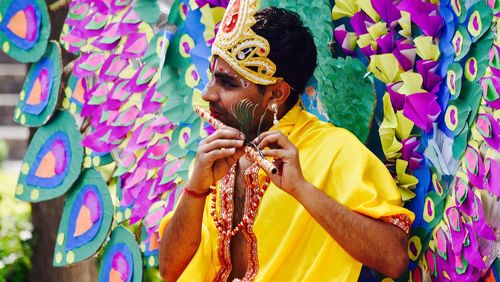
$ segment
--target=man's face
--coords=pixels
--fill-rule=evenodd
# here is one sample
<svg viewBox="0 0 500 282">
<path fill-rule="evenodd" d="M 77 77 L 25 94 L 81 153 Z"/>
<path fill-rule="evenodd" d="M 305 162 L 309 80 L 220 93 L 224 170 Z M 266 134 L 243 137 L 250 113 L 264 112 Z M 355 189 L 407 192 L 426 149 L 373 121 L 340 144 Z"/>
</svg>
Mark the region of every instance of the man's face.
<svg viewBox="0 0 500 282">
<path fill-rule="evenodd" d="M 232 113 L 235 105 L 245 99 L 247 99 L 255 105 L 257 105 L 253 114 L 252 129 L 257 131 L 261 117 L 266 112 L 267 102 L 264 93 L 259 92 L 258 86 L 242 77 L 221 58 L 215 57 L 211 66 L 211 70 L 213 75 L 212 80 L 208 84 L 202 96 L 203 99 L 209 102 L 211 115 L 215 118 L 227 125 L 240 130 L 240 125 Z M 272 114 L 268 112 L 264 117 L 263 126 L 269 122 Z"/>
</svg>

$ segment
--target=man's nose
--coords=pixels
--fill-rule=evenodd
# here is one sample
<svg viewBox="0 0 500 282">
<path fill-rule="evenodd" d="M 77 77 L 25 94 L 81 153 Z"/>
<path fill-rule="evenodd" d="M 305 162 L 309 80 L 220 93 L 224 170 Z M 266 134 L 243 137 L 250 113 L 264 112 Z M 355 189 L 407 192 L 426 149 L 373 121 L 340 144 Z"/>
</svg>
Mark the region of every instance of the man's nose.
<svg viewBox="0 0 500 282">
<path fill-rule="evenodd" d="M 202 99 L 209 102 L 215 102 L 219 100 L 219 95 L 217 87 L 213 85 L 206 85 L 202 93 Z"/>
</svg>

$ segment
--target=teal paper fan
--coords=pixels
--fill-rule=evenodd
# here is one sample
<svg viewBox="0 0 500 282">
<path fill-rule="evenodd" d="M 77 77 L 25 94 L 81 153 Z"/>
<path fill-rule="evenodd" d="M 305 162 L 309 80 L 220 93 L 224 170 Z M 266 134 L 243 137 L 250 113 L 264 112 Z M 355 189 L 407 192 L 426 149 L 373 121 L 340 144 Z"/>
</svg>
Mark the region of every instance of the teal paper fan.
<svg viewBox="0 0 500 282">
<path fill-rule="evenodd" d="M 60 47 L 56 41 L 51 41 L 44 55 L 39 61 L 32 65 L 26 77 L 14 114 L 14 121 L 24 126 L 35 127 L 45 124 L 51 117 L 57 105 L 61 81 L 62 64 Z"/>
<path fill-rule="evenodd" d="M 100 248 L 107 237 L 112 224 L 113 214 L 113 203 L 106 183 L 99 172 L 94 169 L 87 169 L 83 173 L 75 185 L 66 198 L 63 213 L 60 221 L 54 254 L 53 262 L 54 266 L 63 266 L 82 261 L 95 254 Z"/>
<path fill-rule="evenodd" d="M 2 0 L 0 3 L 0 48 L 7 54 L 16 60 L 22 63 L 26 63 L 38 61 L 44 53 L 47 46 L 50 33 L 50 21 L 45 1 L 41 0 Z"/>
<path fill-rule="evenodd" d="M 138 282 L 142 281 L 143 268 L 142 257 L 139 247 L 133 235 L 123 227 L 120 226 L 115 228 L 111 234 L 110 239 L 104 251 L 104 253 L 101 259 L 98 281 L 125 281 Z"/>
<path fill-rule="evenodd" d="M 34 136 L 28 148 L 22 164 L 17 186 L 16 191 L 16 198 L 24 201 L 37 202 L 48 200 L 58 197 L 68 191 L 80 174 L 82 165 L 83 155 L 83 148 L 81 145 L 82 138 L 80 133 L 76 126 L 74 117 L 69 113 L 64 111 L 56 113 L 55 117 L 47 124 L 39 129 Z"/>
</svg>

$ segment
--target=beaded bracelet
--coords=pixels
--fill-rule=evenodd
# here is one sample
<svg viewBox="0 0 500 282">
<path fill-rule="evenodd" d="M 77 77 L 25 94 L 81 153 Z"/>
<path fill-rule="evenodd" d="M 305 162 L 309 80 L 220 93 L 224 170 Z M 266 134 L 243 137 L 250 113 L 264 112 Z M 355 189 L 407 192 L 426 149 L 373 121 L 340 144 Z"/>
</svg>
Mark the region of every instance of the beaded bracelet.
<svg viewBox="0 0 500 282">
<path fill-rule="evenodd" d="M 203 193 L 199 193 L 192 190 L 186 185 L 184 188 L 184 191 L 188 197 L 189 196 L 196 198 L 206 198 L 211 193 L 211 189 L 209 189 L 205 192 Z"/>
</svg>

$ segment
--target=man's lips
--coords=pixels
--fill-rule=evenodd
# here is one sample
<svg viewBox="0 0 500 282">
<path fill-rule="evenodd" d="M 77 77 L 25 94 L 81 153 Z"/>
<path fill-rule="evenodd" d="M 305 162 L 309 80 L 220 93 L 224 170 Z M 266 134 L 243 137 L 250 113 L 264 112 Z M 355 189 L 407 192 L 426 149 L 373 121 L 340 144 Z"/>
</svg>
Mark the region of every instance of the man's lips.
<svg viewBox="0 0 500 282">
<path fill-rule="evenodd" d="M 223 114 L 220 112 L 212 108 L 210 108 L 210 113 L 214 118 L 218 118 L 223 117 Z"/>
</svg>

